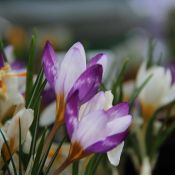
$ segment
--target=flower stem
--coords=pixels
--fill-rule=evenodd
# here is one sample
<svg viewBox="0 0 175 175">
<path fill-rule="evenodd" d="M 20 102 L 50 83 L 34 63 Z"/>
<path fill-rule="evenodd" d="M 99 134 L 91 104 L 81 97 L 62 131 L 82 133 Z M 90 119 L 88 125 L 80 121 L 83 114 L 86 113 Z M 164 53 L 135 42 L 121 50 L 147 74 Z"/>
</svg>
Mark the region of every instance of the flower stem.
<svg viewBox="0 0 175 175">
<path fill-rule="evenodd" d="M 65 160 L 62 165 L 53 172 L 53 175 L 58 175 L 68 166 L 72 163 L 72 159 L 71 161 L 69 158 Z"/>
<path fill-rule="evenodd" d="M 46 150 L 47 151 L 48 148 L 50 144 L 54 138 L 57 131 L 61 125 L 61 123 L 57 123 L 56 125 L 55 123 L 51 130 L 48 136 L 47 136 L 45 144 L 44 143 L 43 154 Z"/>
</svg>

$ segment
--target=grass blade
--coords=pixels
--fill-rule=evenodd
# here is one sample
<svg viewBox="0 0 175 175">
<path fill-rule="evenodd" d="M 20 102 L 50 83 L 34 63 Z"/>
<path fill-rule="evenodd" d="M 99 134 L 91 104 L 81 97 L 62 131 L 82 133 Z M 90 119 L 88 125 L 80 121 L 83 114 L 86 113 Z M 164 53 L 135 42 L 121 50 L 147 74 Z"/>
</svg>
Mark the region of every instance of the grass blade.
<svg viewBox="0 0 175 175">
<path fill-rule="evenodd" d="M 72 167 L 72 175 L 78 175 L 79 169 L 79 160 L 75 160 L 77 161 L 73 162 Z"/>
<path fill-rule="evenodd" d="M 19 175 L 22 175 L 22 159 L 21 161 L 22 157 L 22 150 L 21 137 L 21 123 L 19 118 Z"/>
<path fill-rule="evenodd" d="M 33 84 L 33 80 L 34 68 L 34 59 L 36 44 L 36 36 L 34 35 L 32 35 L 31 43 L 30 44 L 29 55 L 27 67 L 26 88 L 26 100 L 27 102 L 30 96 Z"/>
<path fill-rule="evenodd" d="M 85 173 L 84 175 L 91 175 L 95 174 L 97 168 L 103 157 L 103 154 L 95 154 L 90 160 L 86 168 Z"/>
<path fill-rule="evenodd" d="M 149 76 L 148 76 L 144 82 L 138 87 L 136 87 L 131 96 L 129 102 L 130 110 L 130 112 L 134 104 L 135 100 L 142 90 L 152 77 L 152 75 L 151 75 Z"/>
<path fill-rule="evenodd" d="M 45 172 L 44 175 L 47 175 L 49 173 L 51 166 L 52 166 L 55 159 L 58 154 L 58 153 L 60 150 L 63 144 L 66 139 L 66 138 L 65 136 L 59 144 L 50 162 L 49 163 L 48 167 L 47 167 Z M 76 175 L 78 175 L 77 173 Z"/>
</svg>

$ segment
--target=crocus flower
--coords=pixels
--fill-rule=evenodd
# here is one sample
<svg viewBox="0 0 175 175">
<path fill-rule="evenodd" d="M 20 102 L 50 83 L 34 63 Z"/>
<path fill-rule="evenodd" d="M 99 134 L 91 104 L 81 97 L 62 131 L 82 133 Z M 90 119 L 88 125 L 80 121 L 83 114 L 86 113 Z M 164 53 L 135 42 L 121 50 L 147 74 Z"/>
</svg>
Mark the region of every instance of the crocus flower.
<svg viewBox="0 0 175 175">
<path fill-rule="evenodd" d="M 173 101 L 175 98 L 175 91 L 174 76 L 173 71 L 172 71 L 161 66 L 153 66 L 148 69 L 146 69 L 146 63 L 144 62 L 141 66 L 138 72 L 136 82 L 136 86 L 140 86 L 145 80 L 148 76 L 152 75 L 151 79 L 149 81 L 145 86 L 141 92 L 139 96 L 139 98 L 141 105 L 144 118 L 147 120 L 151 117 L 156 110 L 162 106 L 166 105 Z"/>
<path fill-rule="evenodd" d="M 67 131 L 70 139 L 71 143 L 70 153 L 66 163 L 74 161 L 74 160 L 82 158 L 93 153 L 103 153 L 108 152 L 108 157 L 110 161 L 113 165 L 118 165 L 122 149 L 124 144 L 124 140 L 128 134 L 127 130 L 132 121 L 132 117 L 128 114 L 129 108 L 127 103 L 121 103 L 115 106 L 112 106 L 112 101 L 113 97 L 110 92 L 105 92 L 107 93 L 101 92 L 97 93 L 93 98 L 79 108 L 79 102 L 78 91 L 76 91 L 68 100 L 66 107 L 65 119 Z M 56 175 L 60 170 L 59 168 L 55 173 Z"/>
<path fill-rule="evenodd" d="M 17 73 L 12 70 L 10 65 L 6 63 L 4 63 L 2 55 L 0 55 L 0 93 L 0 112 L 1 110 L 0 117 L 0 122 L 5 116 L 13 114 L 14 111 L 16 107 L 24 104 L 24 99 L 20 92 L 19 93 L 18 80 L 18 76 L 26 76 L 22 73 Z"/>
<path fill-rule="evenodd" d="M 29 131 L 30 133 L 29 129 L 32 123 L 34 114 L 33 111 L 34 110 L 24 108 L 22 109 L 14 115 L 12 119 L 8 120 L 2 128 L 1 126 L 1 130 L 4 134 L 8 143 L 10 150 L 12 154 L 19 149 L 19 122 L 20 120 L 21 130 L 21 143 L 23 144 L 26 142 L 30 143 L 27 141 L 30 134 Z M 10 158 L 8 153 L 6 149 L 7 149 L 4 143 L 4 141 L 1 136 L 0 139 L 3 144 L 1 144 L 1 151 L 3 151 L 5 155 L 7 161 Z M 27 148 L 24 148 L 24 150 L 27 150 Z"/>
<path fill-rule="evenodd" d="M 63 123 L 64 119 L 64 114 L 66 99 L 78 89 L 79 91 L 79 98 L 81 103 L 84 103 L 94 96 L 98 89 L 101 82 L 102 76 L 102 65 L 104 65 L 106 61 L 106 56 L 103 54 L 98 54 L 90 61 L 88 65 L 86 65 L 86 58 L 84 49 L 81 43 L 75 43 L 69 50 L 66 54 L 62 62 L 56 56 L 51 44 L 47 42 L 44 49 L 43 58 L 44 70 L 46 78 L 49 83 L 54 90 L 56 95 L 56 119 L 57 123 Z M 54 122 L 55 116 L 51 115 L 49 120 L 49 124 Z M 42 117 L 41 120 L 45 120 Z"/>
</svg>

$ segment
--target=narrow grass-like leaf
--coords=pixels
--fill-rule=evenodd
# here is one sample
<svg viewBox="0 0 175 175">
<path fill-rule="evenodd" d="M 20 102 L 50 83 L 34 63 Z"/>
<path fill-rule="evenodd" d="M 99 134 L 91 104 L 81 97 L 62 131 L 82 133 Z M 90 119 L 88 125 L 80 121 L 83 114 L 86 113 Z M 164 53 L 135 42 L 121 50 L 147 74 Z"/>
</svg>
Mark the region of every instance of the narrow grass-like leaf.
<svg viewBox="0 0 175 175">
<path fill-rule="evenodd" d="M 114 104 L 115 104 L 120 101 L 122 100 L 122 84 L 124 76 L 124 73 L 128 64 L 129 60 L 127 59 L 126 59 L 122 66 L 122 67 L 117 77 L 116 81 L 113 82 L 112 87 L 112 92 L 114 96 Z"/>
<path fill-rule="evenodd" d="M 8 62 L 6 55 L 4 51 L 4 47 L 3 42 L 4 41 L 0 40 L 0 52 L 2 55 L 5 62 Z"/>
<path fill-rule="evenodd" d="M 40 88 L 43 81 L 43 66 L 40 70 L 40 71 L 34 84 L 31 91 L 32 92 L 29 99 L 26 104 L 26 105 L 29 109 L 29 106 L 31 108 L 35 99 L 36 99 L 36 95 L 38 95 L 38 92 Z"/>
<path fill-rule="evenodd" d="M 97 169 L 97 168 L 103 157 L 103 154 L 95 154 L 90 160 L 88 163 L 88 164 L 86 168 L 85 173 L 84 175 L 94 175 Z"/>
<path fill-rule="evenodd" d="M 47 175 L 49 173 L 50 169 L 54 162 L 63 144 L 66 139 L 66 137 L 64 137 L 60 143 L 59 143 L 57 148 L 50 162 L 49 163 L 49 164 L 45 171 L 44 175 Z M 78 175 L 77 173 L 76 175 Z"/>
<path fill-rule="evenodd" d="M 175 129 L 175 122 L 174 122 L 170 125 L 172 126 L 170 126 L 163 132 L 161 136 L 159 134 L 159 138 L 157 140 L 156 144 L 156 148 L 159 148 L 161 144 L 162 145 L 164 142 L 168 137 Z"/>
<path fill-rule="evenodd" d="M 22 149 L 21 136 L 21 123 L 19 118 L 19 175 L 22 175 L 22 159 L 21 161 L 22 157 Z"/>
<path fill-rule="evenodd" d="M 48 156 L 51 146 L 53 142 L 54 138 L 53 138 L 49 144 L 48 148 L 47 149 L 43 154 L 41 160 L 39 164 L 37 173 L 34 175 L 40 175 L 42 173 L 44 165 Z"/>
<path fill-rule="evenodd" d="M 32 108 L 34 108 L 35 107 L 37 103 L 37 99 L 40 97 L 41 93 L 44 89 L 47 83 L 47 80 L 44 80 L 38 89 L 36 93 L 35 99 L 34 99 L 32 104 L 31 107 Z"/>
<path fill-rule="evenodd" d="M 32 37 L 30 45 L 29 54 L 27 67 L 27 71 L 26 84 L 26 100 L 27 102 L 30 96 L 33 84 L 33 80 L 34 68 L 34 59 L 36 44 L 36 36 L 34 35 L 32 35 Z"/>
<path fill-rule="evenodd" d="M 1 155 L 4 162 L 4 167 L 3 165 L 2 171 L 4 168 L 4 171 L 8 170 L 7 171 L 9 175 L 11 174 L 10 171 L 8 164 L 10 163 L 6 160 L 3 152 L 1 152 Z"/>
<path fill-rule="evenodd" d="M 155 42 L 152 37 L 151 39 L 150 37 L 148 44 L 148 58 L 146 68 L 149 69 L 153 64 L 153 57 L 155 46 Z"/>
<path fill-rule="evenodd" d="M 72 167 L 72 175 L 78 175 L 79 173 L 79 160 L 77 160 L 73 162 Z"/>
<path fill-rule="evenodd" d="M 45 129 L 43 133 L 39 142 L 39 143 L 36 154 L 34 161 L 34 163 L 32 169 L 31 175 L 36 175 L 39 167 L 40 161 L 41 156 L 44 144 L 46 133 L 47 130 Z"/>
<path fill-rule="evenodd" d="M 15 165 L 12 155 L 11 150 L 10 152 L 10 148 L 6 139 L 1 129 L 0 128 L 0 132 L 2 136 L 6 147 L 9 155 L 10 157 L 11 163 L 12 161 L 12 165 L 14 172 L 14 174 L 17 175 L 17 171 Z"/>
<path fill-rule="evenodd" d="M 36 145 L 37 139 L 37 133 L 39 125 L 39 119 L 40 109 L 41 101 L 41 97 L 40 97 L 36 106 L 35 113 L 35 117 L 33 123 L 31 127 L 31 131 L 33 134 L 31 146 L 30 150 L 30 154 L 28 155 L 33 156 L 34 156 L 35 152 Z"/>
<path fill-rule="evenodd" d="M 152 75 L 148 76 L 144 82 L 138 87 L 136 87 L 131 96 L 129 100 L 130 112 L 135 102 L 135 100 L 145 86 L 149 81 L 151 79 Z"/>
</svg>

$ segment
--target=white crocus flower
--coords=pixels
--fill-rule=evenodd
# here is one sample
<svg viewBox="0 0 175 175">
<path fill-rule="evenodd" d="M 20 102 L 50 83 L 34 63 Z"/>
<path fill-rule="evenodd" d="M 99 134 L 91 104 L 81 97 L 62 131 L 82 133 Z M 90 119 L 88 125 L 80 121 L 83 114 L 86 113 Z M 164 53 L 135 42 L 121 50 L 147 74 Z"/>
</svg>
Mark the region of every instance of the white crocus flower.
<svg viewBox="0 0 175 175">
<path fill-rule="evenodd" d="M 21 126 L 21 142 L 22 144 L 26 142 L 24 141 L 27 141 L 29 129 L 32 123 L 34 115 L 34 113 L 32 109 L 28 109 L 24 108 L 17 113 L 16 113 L 14 117 L 8 121 L 6 123 L 1 129 L 5 134 L 6 139 L 9 145 L 11 153 L 13 154 L 15 151 L 19 149 L 19 141 L 20 137 L 19 132 L 19 122 Z M 8 160 L 9 156 L 10 155 L 5 155 Z"/>
<path fill-rule="evenodd" d="M 0 122 L 6 115 L 11 114 L 13 114 L 17 106 L 25 104 L 24 103 L 24 99 L 20 92 L 19 93 L 18 84 L 18 78 L 16 75 L 16 73 L 11 70 L 10 66 L 6 64 L 4 67 L 0 68 L 0 112 L 1 110 L 0 117 Z"/>
<path fill-rule="evenodd" d="M 141 66 L 138 72 L 136 82 L 136 86 L 138 87 L 151 75 L 152 75 L 151 79 L 149 81 L 145 86 L 141 92 L 139 96 L 139 99 L 141 103 L 143 115 L 147 118 L 148 118 L 160 107 L 166 105 L 171 102 L 175 99 L 175 86 L 173 82 L 172 82 L 174 78 L 169 68 L 167 71 L 164 67 L 158 66 L 153 66 L 148 69 L 146 69 L 146 63 L 144 62 Z"/>
</svg>

